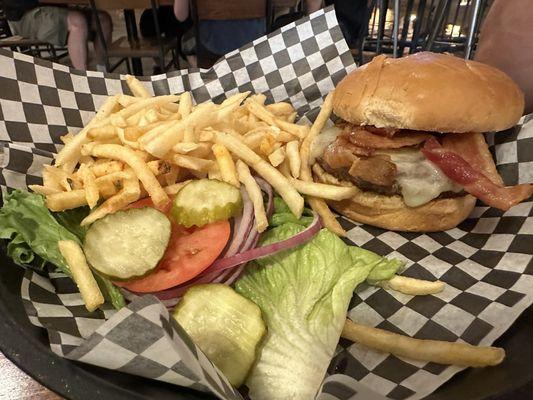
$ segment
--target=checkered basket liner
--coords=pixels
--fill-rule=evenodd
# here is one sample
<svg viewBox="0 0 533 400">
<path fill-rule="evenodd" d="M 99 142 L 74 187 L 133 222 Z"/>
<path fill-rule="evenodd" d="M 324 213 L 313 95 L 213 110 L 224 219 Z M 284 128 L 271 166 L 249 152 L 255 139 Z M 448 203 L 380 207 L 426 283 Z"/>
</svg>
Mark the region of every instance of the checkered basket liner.
<svg viewBox="0 0 533 400">
<path fill-rule="evenodd" d="M 350 305 L 349 316 L 359 322 L 420 338 L 440 339 L 488 345 L 495 341 L 533 301 L 533 202 L 527 201 L 504 213 L 480 204 L 463 224 L 446 232 L 426 234 L 390 232 L 339 218 L 347 230 L 349 242 L 385 256 L 403 259 L 408 263 L 403 275 L 431 280 L 440 279 L 448 284 L 443 292 L 435 295 L 415 297 L 364 285 L 357 290 Z M 47 329 L 52 350 L 60 356 L 209 392 L 221 398 L 235 398 L 239 396 L 172 319 L 164 307 L 153 296 L 142 297 L 118 312 L 108 309 L 87 313 L 72 281 L 55 272 L 44 276 L 27 270 L 20 290 L 31 323 Z M 283 28 L 225 56 L 211 70 L 181 71 L 141 79 L 149 91 L 158 94 L 178 93 L 189 89 L 197 102 L 213 99 L 217 103 L 233 93 L 248 90 L 266 94 L 269 101 L 291 101 L 302 118 L 314 119 L 325 96 L 339 80 L 355 67 L 331 7 Z M 5 146 L 0 179 L 1 188 L 23 188 L 41 181 L 40 170 L 61 147 L 60 137 L 67 132 L 76 133 L 89 120 L 108 95 L 129 92 L 123 76 L 93 72 L 85 73 L 16 53 L 0 50 L 0 139 Z M 341 339 L 318 398 L 324 400 L 417 399 L 429 394 L 461 369 L 399 358 L 369 350 Z M 517 128 L 487 137 L 504 182 L 513 184 L 533 181 L 533 115 L 521 119 Z"/>
</svg>

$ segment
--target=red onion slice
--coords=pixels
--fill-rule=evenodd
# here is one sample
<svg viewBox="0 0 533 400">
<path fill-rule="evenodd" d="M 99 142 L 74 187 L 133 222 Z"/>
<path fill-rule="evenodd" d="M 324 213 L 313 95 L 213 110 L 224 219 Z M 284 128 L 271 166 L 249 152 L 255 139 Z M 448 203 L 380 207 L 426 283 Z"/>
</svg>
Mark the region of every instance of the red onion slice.
<svg viewBox="0 0 533 400">
<path fill-rule="evenodd" d="M 243 209 L 242 214 L 236 217 L 235 224 L 235 232 L 232 239 L 231 243 L 224 254 L 224 257 L 232 256 L 237 253 L 244 243 L 250 231 L 253 226 L 254 218 L 253 209 L 253 205 L 245 189 L 241 187 L 241 194 L 243 201 Z"/>
<path fill-rule="evenodd" d="M 216 260 L 203 274 L 209 274 L 216 271 L 222 271 L 256 259 L 265 257 L 294 247 L 307 242 L 313 238 L 318 233 L 321 228 L 321 223 L 318 214 L 314 213 L 314 218 L 311 224 L 303 231 L 292 237 L 279 242 L 245 251 L 236 255 Z"/>
</svg>

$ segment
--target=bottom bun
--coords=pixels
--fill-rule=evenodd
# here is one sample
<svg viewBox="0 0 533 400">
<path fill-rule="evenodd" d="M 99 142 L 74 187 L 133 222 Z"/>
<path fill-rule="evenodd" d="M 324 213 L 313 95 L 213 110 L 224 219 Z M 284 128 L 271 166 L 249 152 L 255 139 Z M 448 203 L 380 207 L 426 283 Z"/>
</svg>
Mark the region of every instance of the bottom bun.
<svg viewBox="0 0 533 400">
<path fill-rule="evenodd" d="M 341 201 L 331 201 L 327 203 L 335 210 L 351 220 L 395 231 L 424 232 L 437 232 L 452 229 L 467 218 L 474 208 L 477 199 L 470 195 L 452 198 L 437 199 L 418 207 L 407 207 L 400 196 L 387 196 L 366 192 L 361 192 L 353 198 Z"/>
<path fill-rule="evenodd" d="M 402 197 L 397 195 L 391 196 L 382 195 L 372 192 L 359 191 L 356 195 L 349 199 L 341 201 L 328 201 L 329 205 L 337 212 L 354 221 L 395 231 L 424 232 L 437 232 L 454 228 L 468 217 L 476 205 L 476 198 L 468 194 L 460 197 L 437 199 L 418 207 L 408 207 L 404 202 Z M 340 181 L 322 169 L 319 165 L 315 164 L 313 170 L 315 179 L 323 183 L 346 186 L 355 186 L 347 181 Z"/>
</svg>

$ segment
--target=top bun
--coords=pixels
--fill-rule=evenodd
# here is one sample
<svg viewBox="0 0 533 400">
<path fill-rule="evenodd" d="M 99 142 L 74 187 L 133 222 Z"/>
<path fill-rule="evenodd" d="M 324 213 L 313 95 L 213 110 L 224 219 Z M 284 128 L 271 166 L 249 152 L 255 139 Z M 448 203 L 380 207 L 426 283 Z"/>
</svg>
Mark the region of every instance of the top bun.
<svg viewBox="0 0 533 400">
<path fill-rule="evenodd" d="M 360 125 L 373 125 L 380 128 L 396 128 L 451 133 L 501 131 L 514 126 L 522 115 L 524 108 L 524 95 L 518 86 L 504 73 L 488 65 L 443 54 L 420 52 L 407 57 L 394 59 L 382 55 L 374 58 L 371 62 L 357 69 L 344 78 L 336 87 L 333 102 L 333 110 L 336 115 L 353 124 Z"/>
</svg>

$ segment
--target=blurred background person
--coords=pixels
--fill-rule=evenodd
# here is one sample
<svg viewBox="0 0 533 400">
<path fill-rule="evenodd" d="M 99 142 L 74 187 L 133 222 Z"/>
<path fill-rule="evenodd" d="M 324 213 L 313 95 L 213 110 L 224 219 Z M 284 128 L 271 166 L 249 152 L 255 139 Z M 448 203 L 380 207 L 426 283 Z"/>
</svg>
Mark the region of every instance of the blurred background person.
<svg viewBox="0 0 533 400">
<path fill-rule="evenodd" d="M 185 33 L 192 28 L 192 21 L 189 15 L 187 15 L 184 21 L 178 21 L 173 10 L 173 6 L 158 6 L 156 17 L 158 21 L 161 32 L 161 34 L 167 38 L 172 38 L 176 37 L 178 45 L 177 54 L 181 54 L 181 39 L 184 33 Z M 141 15 L 139 23 L 139 26 L 141 34 L 144 38 L 156 38 L 156 29 L 152 9 L 145 9 Z M 157 65 L 157 59 L 155 64 L 153 74 L 160 74 L 163 70 L 162 66 Z"/>
<path fill-rule="evenodd" d="M 89 39 L 93 40 L 96 55 L 97 69 L 104 70 L 104 53 L 102 45 L 94 33 L 95 29 L 95 22 L 90 11 L 85 12 L 59 7 L 39 6 L 39 0 L 4 0 L 3 5 L 12 33 L 26 38 L 44 41 L 58 47 L 67 47 L 70 60 L 74 68 L 81 70 L 87 70 L 88 53 L 87 44 Z M 110 15 L 104 12 L 99 12 L 99 17 L 106 41 L 110 42 L 112 33 L 112 21 Z"/>
<path fill-rule="evenodd" d="M 239 15 L 234 15 L 235 19 L 200 19 L 196 28 L 196 38 L 193 28 L 185 35 L 182 46 L 183 52 L 191 66 L 195 67 L 197 63 L 195 57 L 198 53 L 197 42 L 210 54 L 203 54 L 202 60 L 207 59 L 200 67 L 208 67 L 221 56 L 246 44 L 266 34 L 267 25 L 265 16 L 256 18 L 239 18 Z M 183 22 L 187 21 L 191 12 L 188 0 L 174 0 L 174 14 L 178 21 Z M 220 0 L 196 0 L 197 10 L 207 10 L 216 14 L 218 9 L 225 6 Z M 264 0 L 233 0 L 231 6 L 242 9 L 245 16 L 247 9 L 258 7 L 265 4 Z"/>
<path fill-rule="evenodd" d="M 526 113 L 533 113 L 533 2 L 529 0 L 495 0 L 489 11 L 481 28 L 479 40 L 475 56 L 475 60 L 489 64 L 507 73 L 521 88 L 525 92 L 526 108 Z"/>
</svg>

